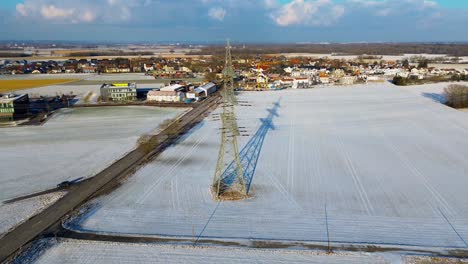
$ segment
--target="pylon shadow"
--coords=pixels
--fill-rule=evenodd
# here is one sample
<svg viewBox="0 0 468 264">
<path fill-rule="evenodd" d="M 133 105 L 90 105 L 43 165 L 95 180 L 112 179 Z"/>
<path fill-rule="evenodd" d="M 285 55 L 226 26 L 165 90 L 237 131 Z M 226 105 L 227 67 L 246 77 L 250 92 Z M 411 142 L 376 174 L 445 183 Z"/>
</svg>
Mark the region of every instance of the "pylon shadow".
<svg viewBox="0 0 468 264">
<path fill-rule="evenodd" d="M 260 118 L 261 124 L 260 126 L 254 135 L 246 144 L 239 153 L 240 161 L 243 171 L 243 179 L 246 186 L 246 192 L 249 193 L 250 189 L 256 169 L 266 135 L 271 130 L 275 130 L 273 123 L 274 117 L 279 117 L 278 110 L 281 106 L 280 104 L 281 98 L 273 104 L 273 108 L 267 110 L 269 115 L 265 118 Z M 235 183 L 237 174 L 237 168 L 235 163 L 233 160 L 223 173 L 221 177 L 222 184 L 228 188 Z"/>
</svg>

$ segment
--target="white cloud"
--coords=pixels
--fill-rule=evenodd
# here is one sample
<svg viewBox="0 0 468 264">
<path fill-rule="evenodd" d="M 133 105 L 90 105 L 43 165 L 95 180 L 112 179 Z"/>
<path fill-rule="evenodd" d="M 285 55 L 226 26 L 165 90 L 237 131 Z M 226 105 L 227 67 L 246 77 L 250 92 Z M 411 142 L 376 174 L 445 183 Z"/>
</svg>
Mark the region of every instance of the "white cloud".
<svg viewBox="0 0 468 264">
<path fill-rule="evenodd" d="M 267 9 L 270 9 L 277 8 L 279 4 L 277 0 L 264 0 L 264 4 Z"/>
<path fill-rule="evenodd" d="M 211 18 L 219 21 L 223 21 L 226 15 L 226 10 L 224 8 L 218 7 L 214 7 L 209 10 L 208 14 Z"/>
<path fill-rule="evenodd" d="M 52 20 L 57 19 L 64 19 L 68 17 L 73 16 L 75 11 L 72 9 L 59 8 L 54 5 L 45 5 L 41 7 L 41 11 L 40 12 L 42 16 L 46 19 Z"/>
<path fill-rule="evenodd" d="M 345 13 L 345 7 L 341 5 L 335 4 L 329 0 L 293 0 L 293 1 L 280 7 L 277 11 L 272 14 L 272 17 L 278 26 L 303 25 L 326 26 L 336 23 Z"/>
<path fill-rule="evenodd" d="M 24 2 L 16 5 L 16 15 L 23 17 L 33 19 L 41 18 L 48 21 L 66 23 L 90 23 L 98 21 L 106 23 L 114 23 L 130 21 L 133 17 L 133 8 L 140 8 L 144 9 L 147 6 L 151 5 L 153 1 L 149 0 L 82 0 L 78 1 L 72 0 L 24 0 Z"/>
<path fill-rule="evenodd" d="M 377 11 L 380 9 L 392 9 L 392 11 L 398 12 L 402 10 L 414 10 L 433 9 L 441 7 L 435 1 L 431 0 L 401 0 L 397 1 L 393 0 L 384 0 L 380 1 L 372 0 L 347 0 L 346 4 L 350 7 L 357 7 L 373 9 Z"/>
<path fill-rule="evenodd" d="M 89 10 L 85 10 L 82 14 L 81 18 L 80 20 L 84 22 L 90 23 L 96 20 L 96 15 L 93 11 Z"/>
<path fill-rule="evenodd" d="M 25 5 L 20 3 L 21 4 L 17 4 L 16 9 L 17 13 L 22 16 L 28 16 L 28 12 L 26 7 Z"/>
</svg>

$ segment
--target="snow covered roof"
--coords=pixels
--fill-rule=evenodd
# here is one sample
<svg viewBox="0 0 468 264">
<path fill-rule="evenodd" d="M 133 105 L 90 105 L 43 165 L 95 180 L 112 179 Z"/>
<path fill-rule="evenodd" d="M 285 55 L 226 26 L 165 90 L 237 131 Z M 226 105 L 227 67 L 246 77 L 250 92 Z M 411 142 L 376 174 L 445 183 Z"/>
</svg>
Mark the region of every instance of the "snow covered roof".
<svg viewBox="0 0 468 264">
<path fill-rule="evenodd" d="M 174 91 L 178 89 L 182 88 L 185 86 L 178 84 L 175 84 L 161 88 L 161 91 Z"/>
<path fill-rule="evenodd" d="M 27 95 L 25 94 L 20 95 L 12 94 L 7 94 L 1 95 L 0 93 L 0 103 L 9 103 L 13 101 L 15 101 L 25 96 Z"/>
<path fill-rule="evenodd" d="M 198 87 L 193 90 L 197 93 L 204 93 L 205 91 L 205 90 L 199 87 Z"/>
<path fill-rule="evenodd" d="M 154 90 L 147 93 L 149 94 L 146 96 L 176 96 L 180 94 L 180 92 L 174 91 L 158 91 Z"/>
</svg>

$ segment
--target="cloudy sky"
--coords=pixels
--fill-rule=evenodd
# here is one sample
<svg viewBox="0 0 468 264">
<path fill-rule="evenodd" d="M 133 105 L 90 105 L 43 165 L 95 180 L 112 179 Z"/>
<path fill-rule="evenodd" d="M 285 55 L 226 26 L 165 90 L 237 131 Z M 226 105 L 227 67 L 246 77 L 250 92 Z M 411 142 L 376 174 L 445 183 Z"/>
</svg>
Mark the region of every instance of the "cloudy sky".
<svg viewBox="0 0 468 264">
<path fill-rule="evenodd" d="M 227 37 L 240 42 L 354 42 L 367 41 L 371 42 L 386 41 L 468 41 L 468 0 L 78 0 L 0 0 L 0 40 L 57 40 L 125 42 L 144 41 L 204 41 L 208 42 L 221 41 Z"/>
</svg>

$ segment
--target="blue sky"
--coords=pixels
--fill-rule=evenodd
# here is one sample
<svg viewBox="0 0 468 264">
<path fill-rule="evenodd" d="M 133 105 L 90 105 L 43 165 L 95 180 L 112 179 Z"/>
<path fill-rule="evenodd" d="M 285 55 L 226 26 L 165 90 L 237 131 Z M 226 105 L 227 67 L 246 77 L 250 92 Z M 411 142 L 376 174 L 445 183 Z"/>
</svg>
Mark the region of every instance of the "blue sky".
<svg viewBox="0 0 468 264">
<path fill-rule="evenodd" d="M 372 42 L 385 41 L 404 42 L 419 41 L 468 41 L 468 0 L 79 0 L 0 0 L 0 40 L 56 40 L 125 42 L 140 41 L 156 42 L 161 41 L 220 41 L 228 37 L 241 42 L 354 42 L 367 41 Z"/>
</svg>

